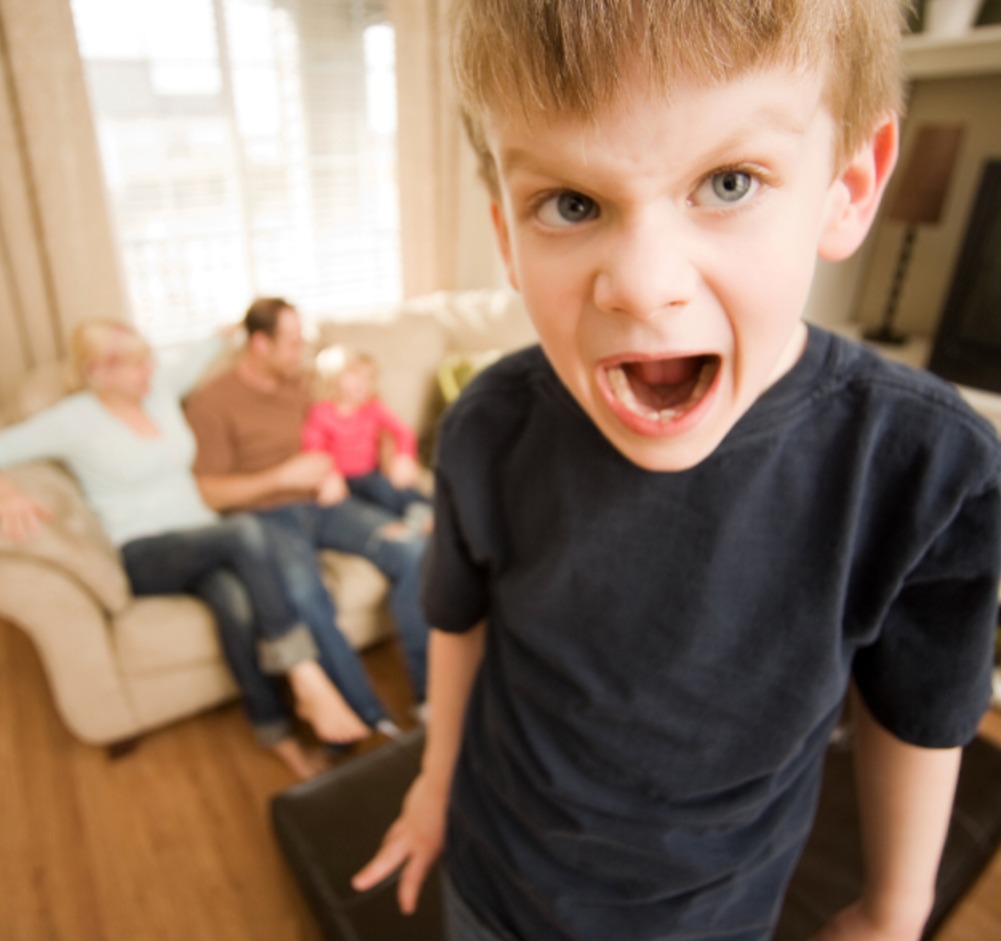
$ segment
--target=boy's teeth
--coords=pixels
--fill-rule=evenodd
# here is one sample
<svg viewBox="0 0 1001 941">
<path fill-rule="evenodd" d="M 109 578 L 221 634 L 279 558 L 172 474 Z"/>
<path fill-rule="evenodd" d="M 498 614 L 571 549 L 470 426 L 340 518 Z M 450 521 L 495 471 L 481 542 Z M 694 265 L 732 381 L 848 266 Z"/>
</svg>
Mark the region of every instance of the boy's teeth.
<svg viewBox="0 0 1001 941">
<path fill-rule="evenodd" d="M 665 424 L 683 415 L 687 410 L 684 404 L 677 407 L 669 407 L 658 410 L 645 405 L 638 400 L 632 388 L 624 367 L 618 366 L 609 369 L 607 374 L 611 389 L 618 400 L 630 411 L 643 418 Z M 695 403 L 701 400 L 711 384 L 714 377 L 714 370 L 711 363 L 707 361 L 702 366 L 695 384 L 687 400 L 688 403 Z"/>
<path fill-rule="evenodd" d="M 620 367 L 613 367 L 608 373 L 609 382 L 613 392 L 620 402 L 635 414 L 646 419 L 663 423 L 667 423 L 676 418 L 681 414 L 679 410 L 672 408 L 657 410 L 644 405 L 638 401 L 630 385 L 624 369 Z"/>
</svg>

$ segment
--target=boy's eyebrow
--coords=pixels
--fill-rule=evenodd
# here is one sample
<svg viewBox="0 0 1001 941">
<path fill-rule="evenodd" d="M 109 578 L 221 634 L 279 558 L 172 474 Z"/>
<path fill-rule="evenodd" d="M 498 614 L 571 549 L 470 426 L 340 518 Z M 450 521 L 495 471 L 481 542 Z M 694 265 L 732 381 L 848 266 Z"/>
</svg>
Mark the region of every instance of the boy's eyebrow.
<svg viewBox="0 0 1001 941">
<path fill-rule="evenodd" d="M 798 136 L 805 133 L 814 111 L 801 114 L 769 103 L 745 115 L 743 119 L 713 146 L 710 152 L 702 155 L 702 159 L 708 159 L 711 163 L 714 154 L 724 154 L 728 151 L 741 146 L 747 138 L 762 131 L 774 131 L 783 135 Z M 541 172 L 546 172 L 548 163 L 556 158 L 522 147 L 501 148 L 498 155 L 498 164 L 507 172 L 522 170 Z M 582 152 L 582 156 L 586 164 L 586 154 Z"/>
</svg>

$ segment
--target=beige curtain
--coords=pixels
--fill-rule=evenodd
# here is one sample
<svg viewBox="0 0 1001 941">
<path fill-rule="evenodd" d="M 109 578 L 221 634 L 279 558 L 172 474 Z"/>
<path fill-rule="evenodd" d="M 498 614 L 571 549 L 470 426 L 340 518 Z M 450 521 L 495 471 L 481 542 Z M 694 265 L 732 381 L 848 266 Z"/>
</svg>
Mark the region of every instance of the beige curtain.
<svg viewBox="0 0 1001 941">
<path fill-rule="evenodd" d="M 409 297 L 440 289 L 497 287 L 505 281 L 494 244 L 485 190 L 477 177 L 474 159 L 459 122 L 450 83 L 445 28 L 448 0 L 394 0 L 393 15 L 397 46 L 398 136 L 404 294 Z"/>
<path fill-rule="evenodd" d="M 69 0 L 0 0 L 0 416 L 8 409 L 13 385 L 28 369 L 57 360 L 65 350 L 68 335 L 79 321 L 97 314 L 121 318 L 126 315 L 126 303 L 103 186 L 98 149 L 89 110 L 82 67 L 77 51 Z"/>
<path fill-rule="evenodd" d="M 13 389 L 23 373 L 62 357 L 74 325 L 91 316 L 128 317 L 127 300 L 104 189 L 100 159 L 68 0 L 0 0 L 0 421 L 9 411 Z M 504 280 L 494 245 L 485 193 L 476 176 L 473 158 L 460 128 L 449 87 L 444 25 L 448 0 L 395 0 L 393 13 L 397 34 L 401 211 L 405 295 L 409 297 L 435 290 L 499 286 Z"/>
</svg>

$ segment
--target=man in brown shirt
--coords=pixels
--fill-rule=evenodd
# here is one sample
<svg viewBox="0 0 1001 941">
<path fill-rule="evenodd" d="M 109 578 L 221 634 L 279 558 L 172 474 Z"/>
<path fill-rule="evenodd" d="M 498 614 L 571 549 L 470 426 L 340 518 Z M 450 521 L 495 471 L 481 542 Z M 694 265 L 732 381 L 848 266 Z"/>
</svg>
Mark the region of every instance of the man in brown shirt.
<svg viewBox="0 0 1001 941">
<path fill-rule="evenodd" d="M 425 701 L 428 627 L 419 606 L 420 569 L 425 540 L 405 530 L 385 510 L 346 494 L 333 505 L 320 505 L 314 500 L 319 483 L 331 473 L 328 455 L 300 451 L 300 431 L 310 403 L 304 372 L 304 343 L 299 315 L 293 306 L 280 298 L 261 298 L 250 305 L 245 318 L 247 341 L 235 365 L 196 391 L 189 399 L 186 413 L 199 445 L 194 470 L 206 501 L 217 511 L 252 510 L 268 523 L 276 541 L 294 606 L 312 631 L 331 677 L 358 716 L 374 728 L 386 719 L 385 709 L 376 697 L 358 657 L 340 632 L 329 628 L 337 623 L 334 605 L 321 579 L 316 550 L 324 548 L 360 555 L 375 564 L 391 583 L 391 606 L 417 703 Z"/>
</svg>

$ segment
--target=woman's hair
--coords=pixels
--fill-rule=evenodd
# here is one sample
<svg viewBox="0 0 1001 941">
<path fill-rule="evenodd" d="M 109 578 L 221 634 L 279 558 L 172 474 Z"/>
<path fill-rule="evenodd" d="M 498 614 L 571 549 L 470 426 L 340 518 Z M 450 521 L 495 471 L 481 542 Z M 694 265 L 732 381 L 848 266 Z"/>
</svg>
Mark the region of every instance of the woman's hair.
<svg viewBox="0 0 1001 941">
<path fill-rule="evenodd" d="M 678 81 L 720 84 L 755 70 L 781 64 L 825 75 L 825 100 L 840 129 L 834 158 L 839 166 L 860 147 L 885 115 L 903 110 L 898 46 L 911 0 L 452 0 L 452 67 L 464 121 L 480 163 L 480 171 L 495 196 L 497 191 L 496 169 L 483 137 L 482 120 L 484 113 L 520 113 L 528 120 L 544 120 L 547 111 L 589 120 L 615 99 L 625 80 L 639 73 L 666 95 Z"/>
<path fill-rule="evenodd" d="M 70 339 L 70 357 L 76 385 L 89 385 L 96 370 L 100 367 L 123 361 L 144 359 L 150 355 L 150 345 L 130 324 L 110 319 L 94 319 L 78 325 Z"/>
</svg>

